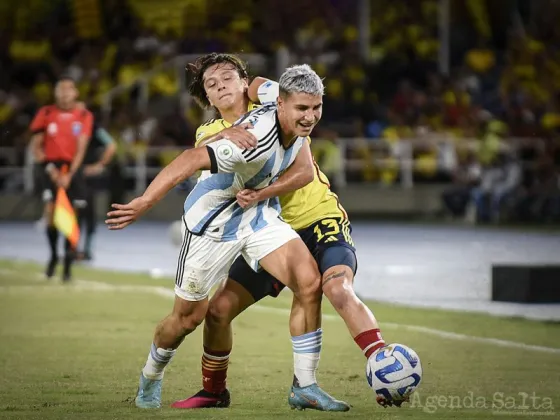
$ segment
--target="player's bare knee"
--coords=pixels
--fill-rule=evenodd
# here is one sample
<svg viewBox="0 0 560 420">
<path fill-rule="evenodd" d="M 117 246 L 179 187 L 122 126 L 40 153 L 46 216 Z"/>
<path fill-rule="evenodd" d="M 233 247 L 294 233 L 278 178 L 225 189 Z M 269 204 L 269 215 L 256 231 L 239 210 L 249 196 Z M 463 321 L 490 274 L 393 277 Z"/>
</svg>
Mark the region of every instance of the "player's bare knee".
<svg viewBox="0 0 560 420">
<path fill-rule="evenodd" d="M 178 322 L 181 328 L 185 333 L 185 334 L 195 330 L 204 320 L 208 309 L 208 303 L 207 299 L 195 302 L 183 300 L 179 298 L 176 298 L 175 304 L 172 315 L 176 322 Z"/>
<path fill-rule="evenodd" d="M 177 322 L 179 322 L 181 328 L 185 335 L 193 331 L 204 321 L 204 317 L 199 314 L 195 313 L 191 313 L 183 315 L 180 314 L 176 315 Z"/>
<path fill-rule="evenodd" d="M 322 293 L 321 288 L 321 278 L 319 272 L 315 270 L 309 269 L 305 269 L 303 270 L 299 270 L 297 278 L 298 278 L 298 286 L 297 291 L 294 291 L 300 301 L 304 303 L 311 302 L 316 302 L 321 300 Z"/>
<path fill-rule="evenodd" d="M 323 276 L 322 283 L 322 291 L 336 310 L 341 310 L 345 308 L 355 299 L 355 295 L 352 283 L 352 274 L 350 269 L 345 267 L 335 267 L 326 271 Z"/>
<path fill-rule="evenodd" d="M 222 326 L 226 326 L 230 324 L 232 320 L 232 312 L 233 310 L 232 305 L 227 299 L 223 298 L 218 298 L 211 301 L 206 315 L 205 322 L 210 325 Z"/>
</svg>

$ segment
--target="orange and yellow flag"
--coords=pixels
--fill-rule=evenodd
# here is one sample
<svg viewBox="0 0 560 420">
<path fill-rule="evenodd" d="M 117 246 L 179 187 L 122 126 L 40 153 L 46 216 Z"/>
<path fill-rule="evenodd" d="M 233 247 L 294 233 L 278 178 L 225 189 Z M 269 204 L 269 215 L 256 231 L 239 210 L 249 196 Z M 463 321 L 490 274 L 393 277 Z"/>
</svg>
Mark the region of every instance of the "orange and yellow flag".
<svg viewBox="0 0 560 420">
<path fill-rule="evenodd" d="M 56 196 L 54 212 L 54 225 L 69 241 L 74 249 L 76 249 L 79 242 L 80 235 L 79 224 L 78 225 L 76 214 L 70 202 L 66 191 L 61 187 L 59 187 Z"/>
</svg>

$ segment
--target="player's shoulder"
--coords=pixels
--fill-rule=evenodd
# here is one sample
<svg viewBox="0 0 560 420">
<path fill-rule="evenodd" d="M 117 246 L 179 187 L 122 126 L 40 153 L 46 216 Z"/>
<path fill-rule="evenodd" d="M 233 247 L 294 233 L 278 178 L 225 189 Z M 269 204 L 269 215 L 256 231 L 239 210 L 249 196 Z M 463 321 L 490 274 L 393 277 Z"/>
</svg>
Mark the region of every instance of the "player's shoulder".
<svg viewBox="0 0 560 420">
<path fill-rule="evenodd" d="M 210 126 L 220 119 L 215 118 L 211 118 L 200 124 L 199 128 L 203 127 Z"/>
<path fill-rule="evenodd" d="M 58 109 L 55 105 L 51 104 L 49 105 L 44 105 L 39 108 L 37 112 L 37 114 L 42 114 L 47 115 L 55 113 Z"/>
<path fill-rule="evenodd" d="M 237 121 L 236 124 L 249 123 L 253 126 L 253 133 L 259 138 L 270 133 L 270 131 L 276 129 L 277 121 L 276 112 L 277 114 L 277 108 L 275 104 L 261 106 L 258 108 L 250 111 Z"/>
<path fill-rule="evenodd" d="M 277 110 L 275 105 L 270 106 L 262 106 L 259 110 L 260 112 L 254 116 L 255 120 L 251 121 L 253 115 L 249 116 L 248 120 L 252 122 L 253 127 L 250 131 L 257 137 L 258 141 L 257 147 L 253 149 L 242 151 L 243 155 L 247 163 L 254 161 L 260 158 L 267 158 L 271 155 L 274 154 L 280 144 L 279 140 L 280 132 L 277 117 Z"/>
<path fill-rule="evenodd" d="M 197 141 L 198 141 L 208 136 L 213 135 L 223 130 L 226 126 L 223 119 L 217 118 L 211 118 L 200 125 L 196 130 L 195 136 Z"/>
<path fill-rule="evenodd" d="M 83 119 L 90 118 L 94 119 L 93 118 L 93 113 L 87 109 L 85 108 L 78 110 L 78 116 Z"/>
<path fill-rule="evenodd" d="M 250 102 L 248 108 L 248 112 L 250 112 L 260 108 L 262 105 L 258 103 Z"/>
</svg>

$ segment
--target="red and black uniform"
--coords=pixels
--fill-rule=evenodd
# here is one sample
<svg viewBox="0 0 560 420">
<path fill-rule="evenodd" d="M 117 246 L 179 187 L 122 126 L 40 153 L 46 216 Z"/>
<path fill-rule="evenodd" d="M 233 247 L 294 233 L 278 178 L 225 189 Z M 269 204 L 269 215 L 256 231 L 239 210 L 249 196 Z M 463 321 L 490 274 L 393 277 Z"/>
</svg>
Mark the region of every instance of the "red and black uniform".
<svg viewBox="0 0 560 420">
<path fill-rule="evenodd" d="M 89 140 L 91 136 L 93 121 L 93 116 L 88 110 L 75 108 L 70 110 L 64 110 L 54 105 L 41 107 L 32 122 L 30 128 L 33 134 L 44 133 L 43 146 L 45 157 L 44 167 L 52 162 L 58 169 L 65 165 L 69 168 L 78 148 L 78 140 L 81 135 L 85 135 Z M 85 195 L 84 181 L 79 170 L 73 177 L 68 192 L 69 198 L 73 200 L 84 199 Z M 43 197 L 44 201 L 52 201 L 56 195 L 57 188 L 47 173 L 43 172 L 42 177 Z"/>
</svg>

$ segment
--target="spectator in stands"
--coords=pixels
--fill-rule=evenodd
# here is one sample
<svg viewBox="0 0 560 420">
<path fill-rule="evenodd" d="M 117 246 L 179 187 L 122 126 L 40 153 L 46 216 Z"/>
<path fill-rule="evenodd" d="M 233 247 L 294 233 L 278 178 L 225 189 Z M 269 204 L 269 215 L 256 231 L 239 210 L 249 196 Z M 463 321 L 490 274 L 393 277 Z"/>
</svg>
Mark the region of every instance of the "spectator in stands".
<svg viewBox="0 0 560 420">
<path fill-rule="evenodd" d="M 488 12 L 492 2 L 460 2 L 451 12 L 451 68 L 449 74 L 439 74 L 437 65 L 438 41 L 437 35 L 438 1 L 379 0 L 372 2 L 369 19 L 371 49 L 364 57 L 359 47 L 359 29 L 355 24 L 356 2 L 341 0 L 301 0 L 296 8 L 285 8 L 283 0 L 263 0 L 263 7 L 255 8 L 252 0 L 238 0 L 234 16 L 221 0 L 191 0 L 173 10 L 173 16 L 153 12 L 162 7 L 152 2 L 127 2 L 107 0 L 100 3 L 105 33 L 88 39 L 75 23 L 72 2 L 20 2 L 12 6 L 14 23 L 17 9 L 29 13 L 32 5 L 31 21 L 0 29 L 0 90 L 0 122 L 5 130 L 1 134 L 2 147 L 25 144 L 23 133 L 36 110 L 48 100 L 55 75 L 66 69 L 77 77 L 82 98 L 101 107 L 108 91 L 118 85 L 126 89 L 110 97 L 114 113 L 108 125 L 115 133 L 121 157 L 115 165 L 111 185 L 120 195 L 125 181 L 119 169 L 135 164 L 135 154 L 155 145 L 186 146 L 193 138 L 182 134 L 206 119 L 181 91 L 182 72 L 171 66 L 157 67 L 177 54 L 232 49 L 272 56 L 282 50 L 288 59 L 313 63 L 323 77 L 329 94 L 325 99 L 325 121 L 322 127 L 335 132 L 334 137 L 370 137 L 362 146 L 350 149 L 347 158 L 362 160 L 363 166 L 352 169 L 355 180 L 393 185 L 400 177 L 398 150 L 402 141 L 412 139 L 417 146 L 414 151 L 415 181 L 445 180 L 453 167 L 441 165 L 441 150 L 435 145 L 440 139 L 460 149 L 469 137 L 479 137 L 478 161 L 486 168 L 484 178 L 490 182 L 499 145 L 509 137 L 529 137 L 556 136 L 560 131 L 560 55 L 556 50 L 560 40 L 553 13 L 547 13 L 552 5 L 539 5 L 542 24 L 534 23 L 524 33 L 509 30 L 510 36 L 497 48 L 498 33 L 491 34 Z M 555 176 L 543 173 L 537 184 L 530 184 L 526 198 L 532 206 L 547 194 L 542 187 Z M 459 194 L 461 185 L 453 185 L 443 199 L 453 204 L 452 213 L 462 213 L 464 194 Z M 137 116 L 139 92 L 149 92 L 148 119 Z M 172 124 L 175 102 L 180 102 L 186 124 L 179 118 Z M 273 65 L 271 60 L 263 66 L 262 73 L 272 75 Z M 125 124 L 120 125 L 118 108 L 126 107 Z M 554 210 L 554 200 L 547 198 L 544 213 Z M 145 84 L 138 81 L 154 68 Z M 172 156 L 154 156 L 157 163 Z M 459 179 L 465 168 L 459 167 L 455 178 Z M 472 134 L 471 129 L 480 125 L 480 133 Z M 273 12 L 264 16 L 259 12 L 264 8 Z"/>
<path fill-rule="evenodd" d="M 443 201 L 446 208 L 453 217 L 464 217 L 473 189 L 479 185 L 481 178 L 481 168 L 480 164 L 477 160 L 474 152 L 469 151 L 462 157 L 460 157 L 457 167 L 453 173 L 453 186 L 445 190 L 442 196 Z"/>
<path fill-rule="evenodd" d="M 312 149 L 314 157 L 321 168 L 322 172 L 326 175 L 330 182 L 330 190 L 336 194 L 340 188 L 338 175 L 342 168 L 342 159 L 335 132 L 323 130 L 322 133 L 322 139 L 312 142 Z"/>
<path fill-rule="evenodd" d="M 480 36 L 477 46 L 466 53 L 465 58 L 465 62 L 470 69 L 477 73 L 486 73 L 494 67 L 496 63 L 495 51 L 489 46 L 488 40 Z"/>
<path fill-rule="evenodd" d="M 480 222 L 499 221 L 502 214 L 501 212 L 504 201 L 512 196 L 521 183 L 522 177 L 522 170 L 521 165 L 511 152 L 503 151 L 499 153 L 495 162 L 492 166 L 483 170 L 482 174 L 480 187 L 473 190 L 472 195 L 473 201 L 476 207 L 476 220 Z"/>
<path fill-rule="evenodd" d="M 551 222 L 560 220 L 560 175 L 554 161 L 554 150 L 549 154 L 544 154 L 537 160 L 524 185 L 520 192 L 516 208 L 520 221 L 528 222 L 532 221 L 537 222 Z"/>
</svg>

